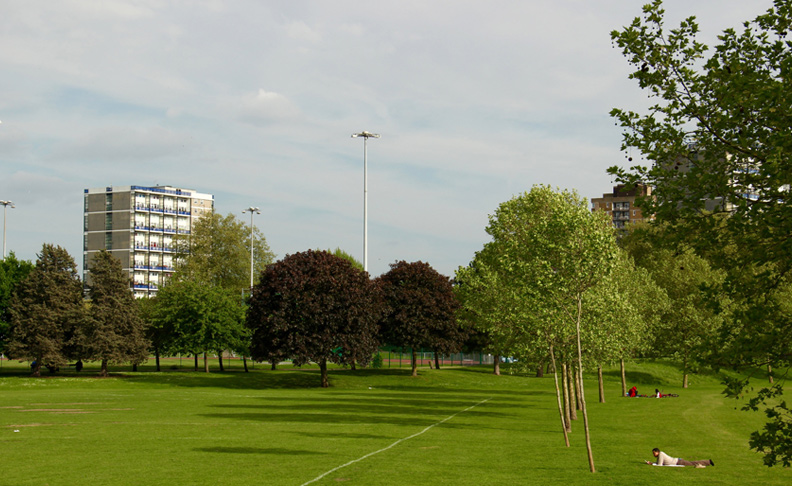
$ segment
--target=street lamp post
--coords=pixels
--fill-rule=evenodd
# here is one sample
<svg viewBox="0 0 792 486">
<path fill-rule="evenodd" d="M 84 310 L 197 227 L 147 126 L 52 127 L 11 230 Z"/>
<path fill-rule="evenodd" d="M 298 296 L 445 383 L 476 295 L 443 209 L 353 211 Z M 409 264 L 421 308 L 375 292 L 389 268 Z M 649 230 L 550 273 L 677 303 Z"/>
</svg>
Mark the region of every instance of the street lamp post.
<svg viewBox="0 0 792 486">
<path fill-rule="evenodd" d="M 250 250 L 251 254 L 250 267 L 250 283 L 251 293 L 253 286 L 254 264 L 254 244 L 253 246 L 254 239 L 253 214 L 261 214 L 258 207 L 250 207 L 242 211 L 242 213 L 250 212 Z"/>
<path fill-rule="evenodd" d="M 356 138 L 360 137 L 364 138 L 364 193 L 363 216 L 364 223 L 363 227 L 364 231 L 363 240 L 363 261 L 364 271 L 368 272 L 367 259 L 368 254 L 367 247 L 367 140 L 370 138 L 380 138 L 380 135 L 364 131 L 351 135 L 352 138 Z"/>
<path fill-rule="evenodd" d="M 15 207 L 12 201 L 8 200 L 0 200 L 0 204 L 4 205 L 4 215 L 3 238 L 3 261 L 6 257 L 6 231 L 7 209 L 10 204 L 12 209 Z"/>
</svg>

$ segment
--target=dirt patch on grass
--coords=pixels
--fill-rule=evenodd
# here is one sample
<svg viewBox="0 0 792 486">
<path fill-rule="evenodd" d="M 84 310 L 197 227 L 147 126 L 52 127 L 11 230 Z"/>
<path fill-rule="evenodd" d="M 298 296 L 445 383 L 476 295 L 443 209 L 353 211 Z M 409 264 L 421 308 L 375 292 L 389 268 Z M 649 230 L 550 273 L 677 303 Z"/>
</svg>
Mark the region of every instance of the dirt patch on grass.
<svg viewBox="0 0 792 486">
<path fill-rule="evenodd" d="M 19 411 L 26 412 L 38 412 L 59 413 L 94 413 L 93 411 L 89 411 L 80 409 L 27 409 Z"/>
</svg>

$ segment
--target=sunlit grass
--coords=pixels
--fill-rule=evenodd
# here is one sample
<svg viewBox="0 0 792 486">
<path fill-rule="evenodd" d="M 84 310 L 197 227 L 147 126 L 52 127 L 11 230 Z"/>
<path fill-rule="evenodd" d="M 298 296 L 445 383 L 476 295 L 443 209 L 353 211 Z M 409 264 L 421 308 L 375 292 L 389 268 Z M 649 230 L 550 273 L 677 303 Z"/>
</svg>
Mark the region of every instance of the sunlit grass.
<svg viewBox="0 0 792 486">
<path fill-rule="evenodd" d="M 734 410 L 738 403 L 722 398 L 718 376 L 691 376 L 691 388 L 682 390 L 679 369 L 663 361 L 628 365 L 628 378 L 643 394 L 658 388 L 681 396 L 667 399 L 622 399 L 617 370 L 606 370 L 607 402 L 598 404 L 596 381 L 586 380 L 596 474 L 588 473 L 581 419 L 574 423 L 570 449 L 564 447 L 553 391 L 552 378 L 491 374 L 489 367 L 424 369 L 413 379 L 406 367 L 377 370 L 331 370 L 331 389 L 320 389 L 317 369 L 283 365 L 276 372 L 260 364 L 246 374 L 237 360 L 226 373 L 210 373 L 192 372 L 192 360 L 183 360 L 181 369 L 154 372 L 117 369 L 112 378 L 97 378 L 92 363 L 80 374 L 65 369 L 57 377 L 30 378 L 24 364 L 4 362 L 0 377 L 0 435 L 3 469 L 0 484 L 20 485 L 145 484 L 248 484 L 301 485 L 333 469 L 377 451 L 382 451 L 342 468 L 311 484 L 349 483 L 379 485 L 432 484 L 474 485 L 491 484 L 741 484 L 792 485 L 792 473 L 787 469 L 763 467 L 760 456 L 746 447 L 749 433 L 761 425 L 762 415 Z M 648 467 L 643 463 L 654 446 L 687 459 L 713 458 L 718 466 L 704 469 Z"/>
</svg>

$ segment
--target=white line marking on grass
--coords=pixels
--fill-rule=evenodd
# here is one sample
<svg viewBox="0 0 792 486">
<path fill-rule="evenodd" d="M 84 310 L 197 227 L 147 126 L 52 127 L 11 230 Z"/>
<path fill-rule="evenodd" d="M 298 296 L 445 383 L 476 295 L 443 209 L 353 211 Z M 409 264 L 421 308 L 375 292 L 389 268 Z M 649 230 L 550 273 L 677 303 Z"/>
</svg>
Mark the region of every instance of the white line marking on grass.
<svg viewBox="0 0 792 486">
<path fill-rule="evenodd" d="M 348 466 L 366 459 L 381 452 L 387 451 L 402 442 L 416 437 L 421 435 L 434 427 L 443 423 L 451 419 L 460 414 L 468 411 L 492 399 L 491 397 L 475 404 L 423 429 L 423 430 L 412 435 L 398 440 L 385 448 L 372 452 L 352 461 L 332 469 L 311 480 L 304 483 L 300 486 L 305 486 L 315 482 L 336 471 Z"/>
</svg>

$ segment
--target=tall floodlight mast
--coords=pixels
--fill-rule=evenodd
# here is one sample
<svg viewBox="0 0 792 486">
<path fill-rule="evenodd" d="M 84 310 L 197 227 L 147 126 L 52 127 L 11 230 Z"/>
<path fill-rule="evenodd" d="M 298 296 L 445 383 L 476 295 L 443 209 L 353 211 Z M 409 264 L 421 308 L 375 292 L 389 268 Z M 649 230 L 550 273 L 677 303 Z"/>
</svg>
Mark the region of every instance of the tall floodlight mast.
<svg viewBox="0 0 792 486">
<path fill-rule="evenodd" d="M 367 140 L 370 138 L 380 138 L 379 134 L 371 133 L 367 131 L 363 131 L 359 133 L 352 134 L 351 137 L 355 138 L 364 137 L 364 193 L 363 216 L 363 261 L 364 271 L 368 272 L 367 259 L 368 255 L 367 242 Z"/>
</svg>

